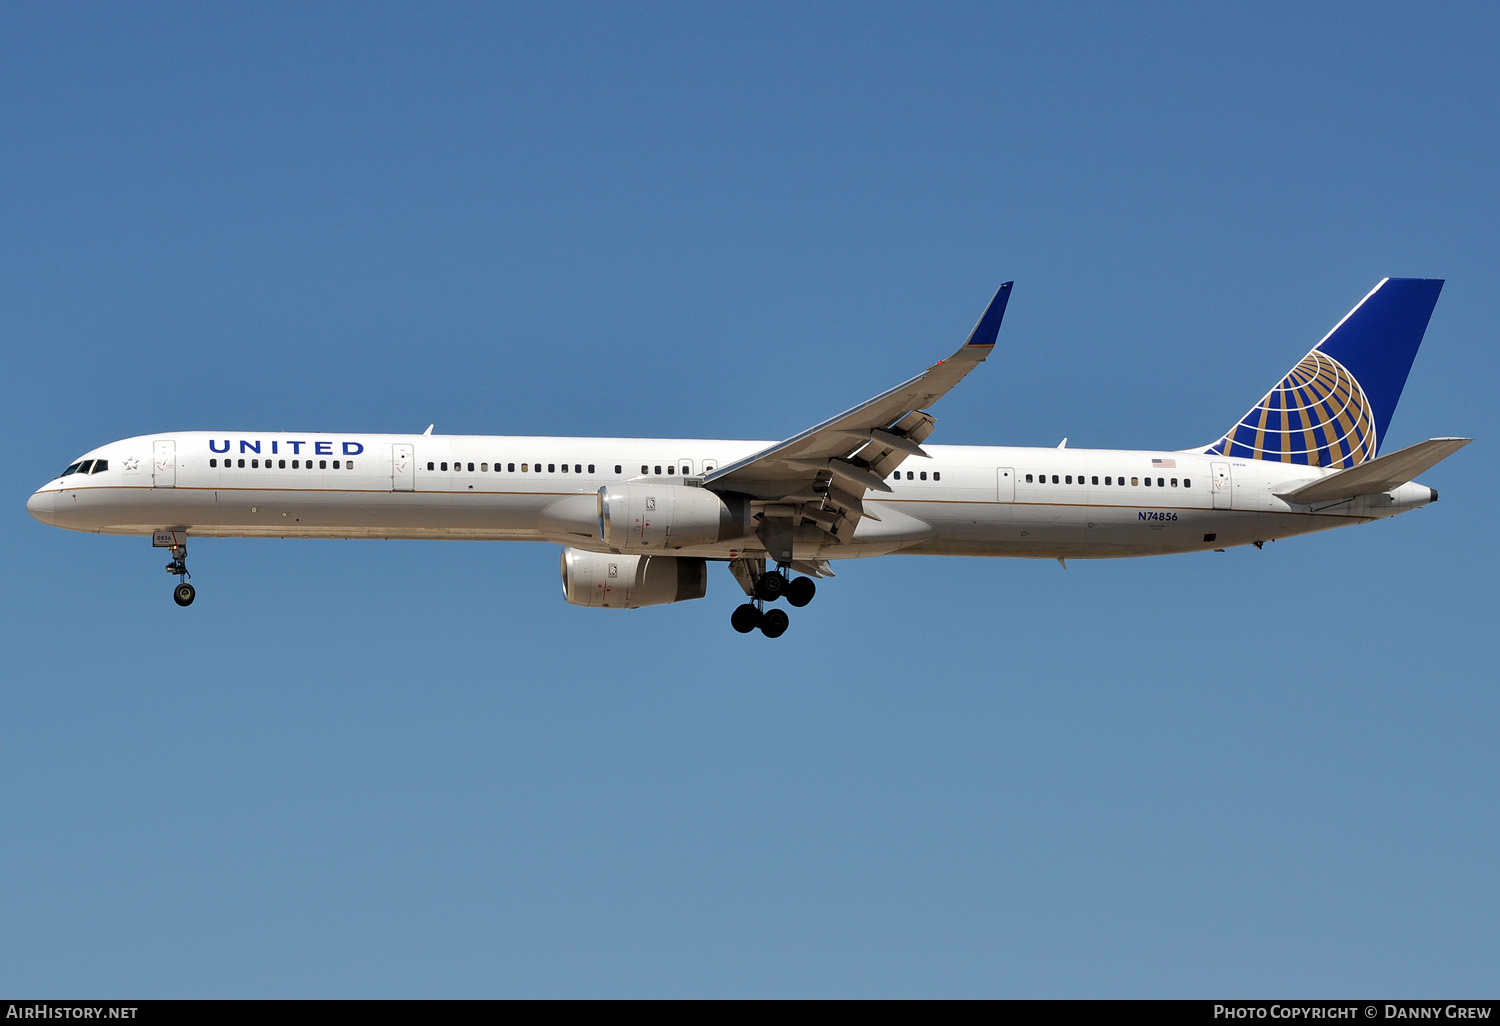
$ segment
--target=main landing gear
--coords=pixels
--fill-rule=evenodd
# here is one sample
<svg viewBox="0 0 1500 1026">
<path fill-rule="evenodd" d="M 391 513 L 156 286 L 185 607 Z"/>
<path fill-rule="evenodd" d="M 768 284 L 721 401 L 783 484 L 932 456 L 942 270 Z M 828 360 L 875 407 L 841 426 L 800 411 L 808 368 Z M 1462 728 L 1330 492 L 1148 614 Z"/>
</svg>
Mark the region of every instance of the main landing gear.
<svg viewBox="0 0 1500 1026">
<path fill-rule="evenodd" d="M 173 598 L 177 605 L 184 607 L 189 606 L 195 599 L 195 588 L 188 582 L 190 575 L 186 567 L 186 538 L 184 537 L 168 547 L 173 560 L 165 566 L 167 572 L 179 577 L 179 583 L 174 587 Z"/>
<path fill-rule="evenodd" d="M 789 626 L 789 617 L 784 610 L 776 608 L 765 610 L 765 604 L 783 598 L 794 607 L 805 607 L 814 597 L 816 586 L 812 578 L 804 577 L 788 579 L 781 570 L 771 570 L 760 575 L 753 586 L 754 599 L 737 607 L 731 615 L 731 626 L 739 633 L 748 633 L 758 628 L 768 638 L 780 637 Z"/>
</svg>

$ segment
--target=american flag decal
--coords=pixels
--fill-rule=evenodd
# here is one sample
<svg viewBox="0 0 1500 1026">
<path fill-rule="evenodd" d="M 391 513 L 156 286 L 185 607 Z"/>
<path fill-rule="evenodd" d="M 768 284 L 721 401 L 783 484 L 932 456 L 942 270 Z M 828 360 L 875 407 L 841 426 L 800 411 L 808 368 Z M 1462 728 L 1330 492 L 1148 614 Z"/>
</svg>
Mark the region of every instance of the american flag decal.
<svg viewBox="0 0 1500 1026">
<path fill-rule="evenodd" d="M 1153 458 L 1151 461 L 1153 467 L 1160 469 L 1176 469 L 1176 459 L 1161 459 Z"/>
</svg>

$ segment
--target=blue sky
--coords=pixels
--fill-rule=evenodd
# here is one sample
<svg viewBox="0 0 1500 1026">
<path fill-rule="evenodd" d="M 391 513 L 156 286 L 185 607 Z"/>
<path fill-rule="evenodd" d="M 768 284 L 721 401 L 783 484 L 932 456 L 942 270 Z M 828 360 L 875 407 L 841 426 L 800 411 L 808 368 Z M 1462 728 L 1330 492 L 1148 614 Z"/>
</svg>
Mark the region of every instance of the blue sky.
<svg viewBox="0 0 1500 1026">
<path fill-rule="evenodd" d="M 18 456 L 4 522 L 5 683 L 0 696 L 0 993 L 45 996 L 1448 996 L 1492 993 L 1500 932 L 1496 871 L 1494 405 L 1500 17 L 1491 4 L 1361 5 L 751 5 L 9 5 L 0 16 L 0 319 L 4 429 Z M 551 546 L 200 540 L 191 549 L 199 602 L 180 611 L 149 542 L 49 530 L 25 514 L 27 494 L 87 448 L 130 434 L 204 428 L 782 438 L 896 383 L 952 350 L 1002 279 L 1017 282 L 995 356 L 935 409 L 942 443 L 1181 447 L 1213 441 L 1383 275 L 1448 278 L 1389 435 L 1391 446 L 1457 433 L 1479 441 L 1425 476 L 1443 501 L 1385 523 L 1217 555 L 1090 563 L 889 558 L 846 565 L 776 643 L 729 631 L 735 584 L 715 569 L 707 600 L 623 614 L 566 606 Z"/>
</svg>

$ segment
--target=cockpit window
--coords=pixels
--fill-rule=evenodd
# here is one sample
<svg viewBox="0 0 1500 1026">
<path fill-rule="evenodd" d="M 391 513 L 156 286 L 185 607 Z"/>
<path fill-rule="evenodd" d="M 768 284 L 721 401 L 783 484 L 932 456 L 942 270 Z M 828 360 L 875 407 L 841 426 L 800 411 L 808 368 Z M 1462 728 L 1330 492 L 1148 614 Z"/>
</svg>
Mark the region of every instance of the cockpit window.
<svg viewBox="0 0 1500 1026">
<path fill-rule="evenodd" d="M 68 476 L 77 472 L 81 464 L 81 460 L 80 462 L 69 465 L 62 474 L 61 476 Z"/>
<path fill-rule="evenodd" d="M 85 460 L 80 463 L 77 473 L 81 474 L 91 474 L 94 460 Z"/>
<path fill-rule="evenodd" d="M 89 473 L 96 474 L 108 470 L 108 461 L 103 459 L 94 460 L 94 464 Z"/>
</svg>

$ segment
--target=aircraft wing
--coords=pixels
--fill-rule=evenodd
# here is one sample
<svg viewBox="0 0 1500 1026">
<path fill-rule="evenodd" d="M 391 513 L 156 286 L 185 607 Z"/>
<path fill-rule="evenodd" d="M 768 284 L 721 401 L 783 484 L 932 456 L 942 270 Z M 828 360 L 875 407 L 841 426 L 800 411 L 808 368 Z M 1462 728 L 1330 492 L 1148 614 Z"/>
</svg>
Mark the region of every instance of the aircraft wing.
<svg viewBox="0 0 1500 1026">
<path fill-rule="evenodd" d="M 703 485 L 716 491 L 745 494 L 762 502 L 762 516 L 792 520 L 793 526 L 810 521 L 838 540 L 848 540 L 861 516 L 879 517 L 865 511 L 863 500 L 868 491 L 890 492 L 884 479 L 908 457 L 926 457 L 919 445 L 934 431 L 935 419 L 924 410 L 957 384 L 993 350 L 1013 282 L 1002 283 L 959 351 L 913 378 L 849 410 L 740 461 L 721 467 L 704 478 Z"/>
<path fill-rule="evenodd" d="M 1376 458 L 1277 494 L 1281 498 L 1293 503 L 1308 504 L 1351 498 L 1359 495 L 1383 492 L 1407 483 L 1470 442 L 1471 438 L 1433 438 Z"/>
</svg>

